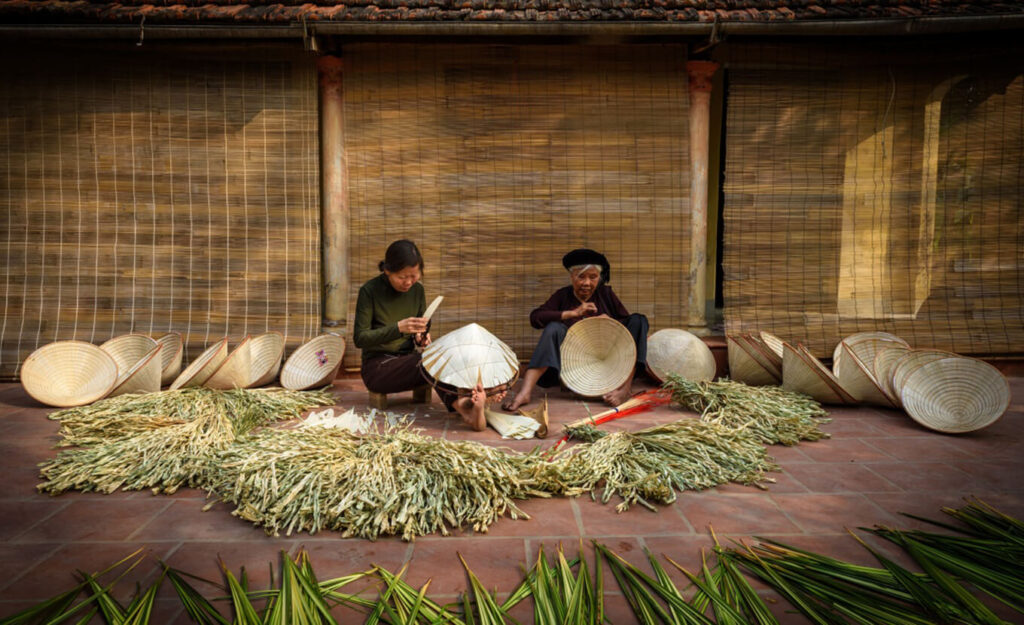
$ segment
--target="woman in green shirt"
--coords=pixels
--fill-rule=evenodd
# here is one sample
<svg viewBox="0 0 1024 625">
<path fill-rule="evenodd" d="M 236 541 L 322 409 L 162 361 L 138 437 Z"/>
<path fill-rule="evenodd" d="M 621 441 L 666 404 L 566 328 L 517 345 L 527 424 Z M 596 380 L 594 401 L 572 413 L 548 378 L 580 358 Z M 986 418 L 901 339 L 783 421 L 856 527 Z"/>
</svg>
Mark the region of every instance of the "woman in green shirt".
<svg viewBox="0 0 1024 625">
<path fill-rule="evenodd" d="M 361 376 L 368 390 L 379 393 L 392 393 L 410 390 L 422 385 L 426 380 L 420 368 L 420 356 L 415 347 L 424 347 L 430 343 L 427 322 L 422 316 L 426 308 L 424 288 L 420 282 L 423 269 L 423 259 L 416 245 L 411 240 L 394 241 L 387 249 L 384 260 L 379 263 L 380 275 L 369 280 L 359 289 L 354 326 L 354 343 L 362 352 Z M 486 398 L 482 387 L 475 388 L 469 397 L 458 397 L 456 390 L 439 384 L 434 388 L 449 411 L 458 411 L 469 426 L 478 431 L 485 429 L 484 404 Z"/>
</svg>

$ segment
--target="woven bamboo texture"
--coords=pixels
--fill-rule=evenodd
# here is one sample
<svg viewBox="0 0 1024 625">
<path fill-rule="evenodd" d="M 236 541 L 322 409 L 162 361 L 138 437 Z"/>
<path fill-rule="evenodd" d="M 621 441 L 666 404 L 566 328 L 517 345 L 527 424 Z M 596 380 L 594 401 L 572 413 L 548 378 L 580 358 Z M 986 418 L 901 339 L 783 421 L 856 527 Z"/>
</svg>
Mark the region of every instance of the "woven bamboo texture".
<svg viewBox="0 0 1024 625">
<path fill-rule="evenodd" d="M 561 365 L 560 378 L 567 388 L 585 397 L 599 397 L 616 389 L 626 382 L 636 365 L 636 347 L 632 336 L 622 323 L 607 317 L 592 317 L 574 323 L 569 329 L 561 345 L 560 354 Z"/>
<path fill-rule="evenodd" d="M 805 394 L 824 404 L 850 404 L 855 403 L 852 397 L 842 389 L 839 383 L 828 369 L 801 345 L 794 347 L 784 342 L 782 380 L 782 387 L 788 390 Z"/>
<path fill-rule="evenodd" d="M 611 285 L 630 311 L 647 314 L 653 330 L 683 325 L 688 291 L 689 219 L 688 101 L 684 46 L 426 45 L 352 44 L 345 49 L 345 130 L 349 177 L 352 308 L 360 285 L 373 276 L 389 242 L 404 237 L 416 241 L 425 258 L 424 284 L 428 302 L 439 293 L 446 297 L 432 321 L 433 338 L 472 322 L 481 324 L 525 359 L 532 352 L 539 335 L 528 323 L 529 312 L 570 280 L 559 262 L 566 251 L 586 246 L 605 253 L 611 264 Z M 346 352 L 346 365 L 358 363 L 358 349 Z"/>
<path fill-rule="evenodd" d="M 154 347 L 121 376 L 117 384 L 111 391 L 109 395 L 111 397 L 132 393 L 148 393 L 160 391 L 162 366 L 161 352 L 163 351 L 163 346 L 158 344 Z"/>
<path fill-rule="evenodd" d="M 874 359 L 872 357 L 870 368 L 858 354 L 844 341 L 841 344 L 844 355 L 844 366 L 835 374 L 837 380 L 843 389 L 847 392 L 859 403 L 866 403 L 891 408 L 898 407 L 898 400 L 890 397 L 882 384 L 877 380 L 873 368 Z"/>
<path fill-rule="evenodd" d="M 436 381 L 451 385 L 459 389 L 473 389 L 478 382 L 486 389 L 492 389 L 513 381 L 519 370 L 519 362 L 516 354 L 504 343 L 480 325 L 472 323 L 446 334 L 433 342 L 422 353 L 422 368 Z"/>
<path fill-rule="evenodd" d="M 26 360 L 20 371 L 20 379 L 26 391 L 36 400 L 51 406 L 68 407 L 87 404 L 100 399 L 107 395 L 117 382 L 118 376 L 117 364 L 110 355 L 93 344 L 80 341 L 60 341 L 45 345 L 32 353 Z"/>
<path fill-rule="evenodd" d="M 1023 43 L 998 37 L 966 46 L 956 40 L 882 43 L 868 47 L 852 42 L 731 44 L 719 51 L 729 68 L 725 151 L 723 292 L 727 333 L 734 334 L 764 330 L 808 346 L 815 355 L 826 358 L 842 337 L 861 331 L 884 330 L 905 338 L 912 346 L 976 354 L 1024 352 L 1024 190 L 1019 166 L 1024 157 L 1024 81 L 1018 60 L 1024 56 Z"/>
<path fill-rule="evenodd" d="M 86 51 L 76 48 L 5 55 L 0 62 L 0 263 L 3 304 L 0 325 L 0 377 L 14 376 L 21 361 L 38 346 L 55 340 L 73 338 L 97 344 L 119 334 L 180 332 L 184 340 L 184 362 L 189 362 L 219 337 L 280 330 L 291 348 L 320 333 L 320 273 L 316 75 L 311 59 L 294 48 L 150 46 L 110 54 L 94 43 Z"/>
<path fill-rule="evenodd" d="M 647 344 L 647 370 L 659 381 L 665 381 L 668 374 L 674 374 L 693 381 L 703 382 L 712 380 L 716 371 L 716 363 L 712 352 L 705 342 L 691 333 L 681 329 L 665 328 L 650 335 Z"/>
<path fill-rule="evenodd" d="M 921 366 L 906 379 L 901 394 L 904 408 L 914 421 L 928 428 L 947 433 L 962 433 L 976 431 L 987 427 L 999 419 L 1009 407 L 1011 396 L 1009 385 L 1004 376 L 993 366 L 982 361 L 970 358 L 953 357 L 936 360 Z"/>
<path fill-rule="evenodd" d="M 312 339 L 294 351 L 282 367 L 280 375 L 281 386 L 293 390 L 303 390 L 320 387 L 332 381 L 341 365 L 346 347 L 345 339 L 335 334 L 323 334 Z"/>
<path fill-rule="evenodd" d="M 169 332 L 155 337 L 158 343 L 162 346 L 161 357 L 161 364 L 162 368 L 161 377 L 161 385 L 164 386 L 168 385 L 176 379 L 181 372 L 183 357 L 183 345 L 181 335 L 176 332 Z"/>
<path fill-rule="evenodd" d="M 170 385 L 171 390 L 196 386 L 202 386 L 219 368 L 228 355 L 229 351 L 227 337 L 223 337 L 208 347 L 193 360 Z"/>
</svg>

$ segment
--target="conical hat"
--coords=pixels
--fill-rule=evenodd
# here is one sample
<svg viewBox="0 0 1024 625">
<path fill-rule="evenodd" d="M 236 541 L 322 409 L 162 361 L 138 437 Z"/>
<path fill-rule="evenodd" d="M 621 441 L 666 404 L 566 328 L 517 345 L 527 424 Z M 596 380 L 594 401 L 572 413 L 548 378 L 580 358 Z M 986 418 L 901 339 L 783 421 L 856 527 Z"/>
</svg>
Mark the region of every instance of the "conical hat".
<svg viewBox="0 0 1024 625">
<path fill-rule="evenodd" d="M 206 348 L 176 379 L 170 386 L 171 390 L 185 387 L 202 386 L 206 381 L 220 366 L 228 355 L 228 337 L 223 338 Z"/>
<path fill-rule="evenodd" d="M 763 343 L 769 347 L 777 356 L 781 363 L 781 359 L 783 354 L 783 341 L 778 337 L 765 331 L 760 331 L 759 335 Z"/>
<path fill-rule="evenodd" d="M 781 357 L 777 356 L 759 337 L 746 333 L 740 335 L 736 338 L 738 345 L 746 350 L 751 357 L 758 362 L 778 380 L 781 380 L 782 372 L 782 362 Z"/>
<path fill-rule="evenodd" d="M 115 361 L 109 354 L 93 344 L 81 341 L 58 341 L 39 348 L 26 358 L 20 370 L 20 379 L 27 393 L 41 403 L 57 407 L 69 407 L 89 404 L 106 396 L 118 380 L 118 369 Z"/>
<path fill-rule="evenodd" d="M 901 398 L 904 383 L 911 373 L 924 364 L 947 357 L 956 357 L 957 354 L 938 350 L 922 349 L 923 350 L 914 349 L 902 356 L 897 362 L 892 369 L 892 376 L 891 383 L 894 393 Z"/>
<path fill-rule="evenodd" d="M 110 354 L 117 364 L 119 373 L 118 386 L 140 360 L 151 352 L 158 344 L 156 340 L 146 335 L 132 333 L 118 336 L 110 339 L 100 345 L 100 349 Z"/>
<path fill-rule="evenodd" d="M 175 380 L 181 371 L 183 352 L 183 347 L 181 334 L 176 332 L 169 332 L 162 335 L 155 337 L 158 343 L 162 346 L 161 355 L 161 364 L 162 368 L 161 377 L 161 385 L 166 385 Z"/>
<path fill-rule="evenodd" d="M 517 356 L 508 346 L 480 325 L 471 323 L 437 339 L 424 349 L 421 361 L 424 370 L 435 380 L 462 389 L 473 389 L 479 380 L 486 390 L 511 382 L 515 377 L 519 368 Z"/>
<path fill-rule="evenodd" d="M 837 389 L 838 381 L 832 384 L 827 380 L 826 375 L 831 376 L 830 372 L 814 357 L 803 350 L 784 343 L 783 348 L 783 371 L 782 388 L 808 395 L 817 401 L 827 404 L 848 404 L 848 398 L 843 396 Z"/>
<path fill-rule="evenodd" d="M 329 333 L 315 337 L 298 348 L 289 356 L 281 371 L 280 380 L 282 387 L 293 390 L 302 390 L 324 386 L 333 380 L 342 362 L 346 346 L 345 340 L 341 336 Z"/>
<path fill-rule="evenodd" d="M 842 356 L 844 363 L 837 378 L 840 385 L 857 401 L 885 407 L 897 407 L 897 402 L 888 396 L 871 373 L 856 354 L 843 342 L 842 346 L 843 352 Z"/>
<path fill-rule="evenodd" d="M 158 343 L 148 354 L 139 359 L 131 369 L 121 376 L 117 385 L 110 391 L 109 398 L 130 393 L 143 393 L 158 392 L 160 388 L 162 365 L 162 359 L 158 356 L 164 347 Z"/>
<path fill-rule="evenodd" d="M 692 381 L 709 381 L 713 379 L 716 369 L 714 356 L 706 343 L 693 334 L 681 329 L 662 329 L 651 335 L 647 342 L 647 367 L 650 374 L 661 383 L 666 379 L 667 374 L 675 374 Z"/>
<path fill-rule="evenodd" d="M 798 344 L 796 349 L 805 362 L 812 366 L 819 375 L 839 396 L 846 404 L 856 404 L 857 402 L 842 385 L 826 365 L 820 360 L 803 344 Z"/>
<path fill-rule="evenodd" d="M 276 379 L 281 367 L 285 343 L 283 334 L 276 331 L 269 331 L 254 337 L 250 343 L 251 357 L 250 361 L 251 373 L 254 379 L 248 387 L 256 387 L 263 386 L 272 382 Z"/>
<path fill-rule="evenodd" d="M 242 341 L 232 350 L 228 354 L 222 363 L 204 383 L 204 387 L 225 390 L 240 388 L 246 388 L 252 379 L 250 372 L 251 358 L 251 353 L 248 346 L 251 339 L 251 335 L 246 335 Z"/>
<path fill-rule="evenodd" d="M 890 398 L 899 404 L 899 398 L 892 385 L 892 374 L 901 357 L 910 352 L 911 348 L 900 345 L 890 345 L 881 348 L 877 353 L 873 364 L 873 368 L 875 380 Z"/>
<path fill-rule="evenodd" d="M 1010 389 L 1005 377 L 993 366 L 977 359 L 961 357 L 951 357 L 931 361 L 920 366 L 909 375 L 904 383 L 901 397 L 905 410 L 916 422 L 928 428 L 947 433 L 960 433 L 976 431 L 992 424 L 1002 416 L 1010 404 Z"/>
<path fill-rule="evenodd" d="M 561 359 L 560 377 L 565 386 L 580 395 L 587 397 L 599 397 L 620 387 L 628 380 L 636 365 L 636 346 L 632 336 L 622 323 L 607 317 L 590 317 L 574 323 L 567 332 L 560 349 Z"/>
<path fill-rule="evenodd" d="M 849 345 L 854 353 L 858 355 L 866 366 L 873 368 L 874 356 L 883 346 L 895 345 L 910 346 L 905 340 L 891 333 L 878 331 L 874 332 L 862 332 L 853 334 L 843 339 L 834 349 L 832 372 L 838 377 L 842 364 L 842 343 Z"/>
<path fill-rule="evenodd" d="M 775 376 L 757 361 L 752 358 L 736 339 L 729 335 L 726 335 L 730 379 L 752 386 L 776 385 L 780 382 Z"/>
</svg>

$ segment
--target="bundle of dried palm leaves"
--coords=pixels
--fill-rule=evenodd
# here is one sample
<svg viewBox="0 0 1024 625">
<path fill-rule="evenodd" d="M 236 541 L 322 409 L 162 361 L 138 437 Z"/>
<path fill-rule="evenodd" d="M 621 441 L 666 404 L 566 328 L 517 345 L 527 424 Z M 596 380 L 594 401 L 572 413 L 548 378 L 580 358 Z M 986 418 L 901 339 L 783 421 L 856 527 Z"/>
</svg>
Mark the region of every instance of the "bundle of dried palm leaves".
<svg viewBox="0 0 1024 625">
<path fill-rule="evenodd" d="M 156 492 L 173 492 L 183 485 L 201 486 L 212 454 L 229 446 L 239 436 L 260 425 L 295 417 L 313 406 L 334 404 L 333 396 L 323 392 L 300 392 L 271 389 L 219 391 L 197 387 L 157 393 L 120 396 L 83 407 L 55 412 L 49 417 L 61 422 L 65 445 L 78 446 L 58 453 L 57 457 L 39 465 L 45 482 L 38 489 L 55 495 L 70 489 L 110 493 L 120 488 L 128 490 L 151 488 Z"/>
<path fill-rule="evenodd" d="M 518 454 L 473 442 L 436 439 L 402 427 L 388 428 L 360 436 L 338 429 L 312 427 L 299 430 L 262 430 L 220 452 L 211 465 L 208 487 L 221 498 L 237 505 L 234 514 L 263 526 L 270 533 L 331 529 L 352 536 L 374 539 L 381 535 L 398 534 L 407 540 L 432 532 L 449 533 L 447 528 L 469 526 L 482 532 L 507 512 L 512 518 L 528 517 L 513 501 L 532 496 L 548 496 L 531 476 L 531 468 L 544 463 L 538 453 Z"/>
<path fill-rule="evenodd" d="M 829 421 L 820 403 L 805 395 L 785 390 L 777 386 L 751 386 L 735 381 L 696 382 L 674 375 L 669 375 L 664 387 L 671 391 L 674 402 L 686 409 L 699 413 L 702 421 L 719 424 L 731 428 L 741 428 L 754 435 L 764 444 L 775 444 L 794 445 L 803 440 L 813 441 L 828 437 L 818 426 Z"/>
<path fill-rule="evenodd" d="M 572 438 L 594 442 L 569 449 L 553 461 L 549 470 L 557 472 L 567 495 L 594 491 L 603 484 L 602 502 L 607 503 L 614 494 L 624 499 L 616 508 L 620 513 L 636 502 L 654 511 L 651 501 L 668 504 L 676 499 L 675 490 L 701 490 L 732 481 L 748 484 L 756 484 L 765 480 L 765 472 L 779 469 L 767 458 L 764 446 L 745 430 L 689 419 L 631 432 L 604 433 L 586 424 L 570 431 Z"/>
</svg>

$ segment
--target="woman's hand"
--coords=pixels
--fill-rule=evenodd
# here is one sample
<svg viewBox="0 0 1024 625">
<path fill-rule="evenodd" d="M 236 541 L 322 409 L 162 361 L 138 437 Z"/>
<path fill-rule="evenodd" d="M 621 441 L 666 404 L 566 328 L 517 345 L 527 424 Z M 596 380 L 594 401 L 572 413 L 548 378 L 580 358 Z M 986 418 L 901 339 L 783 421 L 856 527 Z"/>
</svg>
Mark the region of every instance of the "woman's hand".
<svg viewBox="0 0 1024 625">
<path fill-rule="evenodd" d="M 574 309 L 562 312 L 562 319 L 577 319 L 592 315 L 597 313 L 597 308 L 595 304 L 591 302 L 585 302 Z"/>
<path fill-rule="evenodd" d="M 413 339 L 415 344 L 419 347 L 423 348 L 429 346 L 431 343 L 431 338 L 429 333 L 422 333 L 414 335 Z"/>
<path fill-rule="evenodd" d="M 397 326 L 400 332 L 404 334 L 417 334 L 425 332 L 427 329 L 427 319 L 422 317 L 409 317 L 398 322 Z"/>
</svg>

